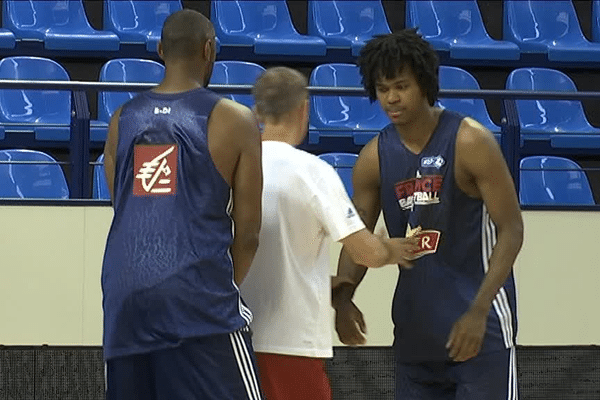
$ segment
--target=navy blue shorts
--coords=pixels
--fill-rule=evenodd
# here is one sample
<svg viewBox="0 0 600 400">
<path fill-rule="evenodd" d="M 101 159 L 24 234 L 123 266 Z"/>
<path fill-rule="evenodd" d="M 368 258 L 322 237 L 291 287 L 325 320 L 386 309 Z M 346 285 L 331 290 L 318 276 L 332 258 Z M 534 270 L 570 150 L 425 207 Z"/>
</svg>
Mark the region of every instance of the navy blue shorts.
<svg viewBox="0 0 600 400">
<path fill-rule="evenodd" d="M 187 339 L 178 347 L 142 354 L 109 359 L 106 366 L 107 387 L 106 400 L 175 400 L 179 399 L 226 400 L 259 400 L 263 398 L 258 382 L 256 363 L 249 332 L 245 331 L 239 331 L 229 334 Z"/>
<path fill-rule="evenodd" d="M 396 400 L 518 400 L 515 353 L 514 347 L 506 350 L 484 354 L 463 362 L 447 362 L 408 364 L 396 363 Z"/>
</svg>

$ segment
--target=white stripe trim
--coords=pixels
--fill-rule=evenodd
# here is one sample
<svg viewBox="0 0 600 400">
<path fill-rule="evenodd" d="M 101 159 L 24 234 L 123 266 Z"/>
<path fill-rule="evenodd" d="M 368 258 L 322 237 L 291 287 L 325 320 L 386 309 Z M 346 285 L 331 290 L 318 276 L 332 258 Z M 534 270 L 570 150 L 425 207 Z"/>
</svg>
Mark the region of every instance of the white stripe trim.
<svg viewBox="0 0 600 400">
<path fill-rule="evenodd" d="M 509 355 L 508 374 L 509 377 L 508 382 L 508 391 L 507 400 L 518 400 L 518 390 L 517 373 L 516 364 L 515 347 L 511 347 L 509 351 L 510 351 Z"/>
<path fill-rule="evenodd" d="M 505 289 L 502 286 L 492 303 L 499 319 L 501 329 L 505 346 L 507 348 L 514 346 L 513 339 L 513 331 L 511 310 Z M 489 260 L 496 242 L 496 230 L 484 204 L 482 211 L 482 260 L 484 271 L 487 275 L 489 268 Z"/>
<path fill-rule="evenodd" d="M 251 323 L 253 319 L 253 314 L 242 302 L 240 290 L 235 281 L 234 263 L 231 254 L 231 247 L 227 251 L 228 258 L 232 266 L 232 273 L 231 280 L 233 285 L 236 289 L 238 293 L 238 311 L 240 315 L 245 321 L 247 326 Z M 231 234 L 233 239 L 235 236 L 235 222 L 231 216 L 231 213 L 233 209 L 233 192 L 230 188 L 229 194 L 229 198 L 226 212 L 231 222 L 232 230 Z"/>
<path fill-rule="evenodd" d="M 252 400 L 261 400 L 260 391 L 255 371 L 252 363 L 243 337 L 242 336 L 240 331 L 237 331 L 230 334 L 230 337 L 235 356 L 242 379 L 249 399 Z"/>
</svg>

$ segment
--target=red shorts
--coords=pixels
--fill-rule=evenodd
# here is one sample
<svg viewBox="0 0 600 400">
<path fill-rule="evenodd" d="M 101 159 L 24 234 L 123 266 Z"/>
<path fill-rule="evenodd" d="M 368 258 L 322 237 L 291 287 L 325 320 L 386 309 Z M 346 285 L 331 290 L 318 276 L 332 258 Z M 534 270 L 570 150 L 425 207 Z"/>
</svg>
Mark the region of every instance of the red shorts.
<svg viewBox="0 0 600 400">
<path fill-rule="evenodd" d="M 266 400 L 331 400 L 331 387 L 325 369 L 324 359 L 256 352 L 256 356 L 261 384 Z"/>
</svg>

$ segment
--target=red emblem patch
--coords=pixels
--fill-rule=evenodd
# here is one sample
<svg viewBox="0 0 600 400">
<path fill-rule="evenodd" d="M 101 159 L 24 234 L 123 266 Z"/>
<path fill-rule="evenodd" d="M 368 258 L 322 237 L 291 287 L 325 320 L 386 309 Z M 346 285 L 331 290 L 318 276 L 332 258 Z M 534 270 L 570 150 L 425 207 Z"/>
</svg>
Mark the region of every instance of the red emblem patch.
<svg viewBox="0 0 600 400">
<path fill-rule="evenodd" d="M 419 239 L 418 243 L 419 249 L 415 251 L 410 259 L 416 259 L 428 254 L 434 254 L 437 250 L 441 233 L 440 231 L 432 230 L 425 230 L 421 231 L 415 235 Z"/>
<path fill-rule="evenodd" d="M 165 145 L 135 145 L 134 150 L 134 173 L 133 194 L 136 196 L 145 196 L 172 195 L 176 194 L 177 184 L 177 176 L 178 148 L 177 144 L 167 144 Z"/>
</svg>

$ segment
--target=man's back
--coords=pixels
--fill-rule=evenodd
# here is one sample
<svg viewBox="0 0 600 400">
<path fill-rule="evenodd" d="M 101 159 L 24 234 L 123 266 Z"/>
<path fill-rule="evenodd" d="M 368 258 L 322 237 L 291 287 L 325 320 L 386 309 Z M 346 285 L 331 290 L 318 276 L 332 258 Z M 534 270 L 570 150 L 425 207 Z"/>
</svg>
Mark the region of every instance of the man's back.
<svg viewBox="0 0 600 400">
<path fill-rule="evenodd" d="M 231 189 L 217 169 L 209 151 L 208 138 L 208 118 L 220 98 L 206 89 L 195 89 L 187 92 L 172 94 L 146 92 L 125 105 L 120 113 L 113 200 L 115 213 L 106 248 L 102 280 L 104 291 L 105 325 L 105 352 L 107 358 L 137 352 L 141 349 L 150 351 L 172 345 L 182 338 L 232 332 L 249 322 L 251 316 L 241 305 L 239 294 L 233 280 L 233 268 L 229 250 L 233 240 L 230 213 Z"/>
<path fill-rule="evenodd" d="M 255 351 L 317 357 L 331 357 L 331 326 L 329 244 L 332 239 L 336 241 L 364 227 L 346 195 L 343 185 L 333 168 L 317 157 L 282 142 L 263 141 L 263 167 L 264 175 L 263 198 L 263 214 L 259 247 L 251 269 L 242 287 L 242 295 L 255 315 L 252 327 L 255 333 L 254 340 Z M 331 211 L 332 206 L 340 206 L 340 210 Z"/>
</svg>

